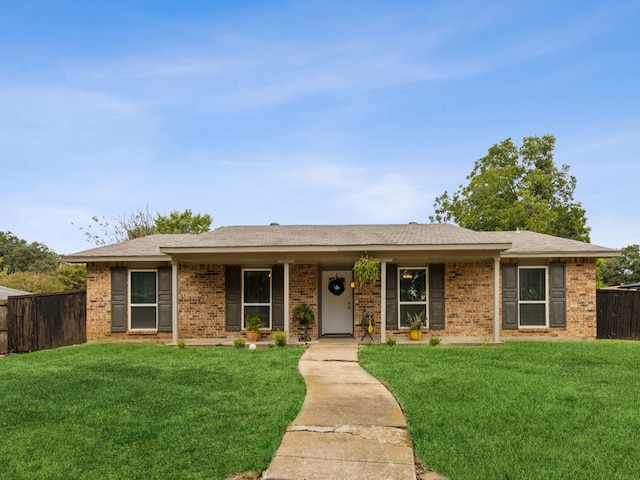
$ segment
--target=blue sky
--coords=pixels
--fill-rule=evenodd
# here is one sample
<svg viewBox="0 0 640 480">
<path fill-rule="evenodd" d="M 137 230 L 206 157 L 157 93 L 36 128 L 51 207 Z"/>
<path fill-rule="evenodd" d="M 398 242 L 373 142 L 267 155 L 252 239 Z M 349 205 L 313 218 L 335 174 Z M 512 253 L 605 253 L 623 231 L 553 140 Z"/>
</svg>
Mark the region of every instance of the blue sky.
<svg viewBox="0 0 640 480">
<path fill-rule="evenodd" d="M 587 211 L 592 243 L 617 248 L 640 242 L 637 186 L 640 176 L 640 1 L 358 1 L 133 1 L 0 0 L 0 159 L 2 166 L 2 209 L 0 228 L 28 241 L 39 241 L 62 255 L 92 247 L 78 227 L 90 225 L 92 216 L 112 217 L 148 206 L 152 213 L 189 209 L 214 216 L 214 225 L 391 223 L 428 222 L 436 196 L 455 191 L 490 146 L 510 137 L 519 145 L 525 135 L 556 135 L 555 163 L 569 165 L 578 182 L 574 197 Z"/>
</svg>

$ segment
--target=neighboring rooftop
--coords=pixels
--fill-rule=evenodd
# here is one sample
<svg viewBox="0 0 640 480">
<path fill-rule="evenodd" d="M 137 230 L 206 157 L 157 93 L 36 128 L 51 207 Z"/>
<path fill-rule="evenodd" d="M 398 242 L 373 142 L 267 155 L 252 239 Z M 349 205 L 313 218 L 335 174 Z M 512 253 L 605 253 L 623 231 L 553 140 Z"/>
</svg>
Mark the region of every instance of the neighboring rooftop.
<svg viewBox="0 0 640 480">
<path fill-rule="evenodd" d="M 32 293 L 14 289 L 8 287 L 0 286 L 0 301 L 5 301 L 10 296 L 30 295 Z"/>
</svg>

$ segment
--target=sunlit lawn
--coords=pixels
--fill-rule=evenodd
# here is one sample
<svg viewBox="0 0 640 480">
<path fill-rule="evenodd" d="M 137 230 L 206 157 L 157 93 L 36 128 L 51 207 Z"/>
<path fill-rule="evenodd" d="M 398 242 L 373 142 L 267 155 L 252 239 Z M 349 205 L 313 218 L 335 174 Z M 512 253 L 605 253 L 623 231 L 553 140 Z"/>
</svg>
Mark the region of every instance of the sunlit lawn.
<svg viewBox="0 0 640 480">
<path fill-rule="evenodd" d="M 254 351 L 228 348 L 195 348 L 179 349 L 161 346 L 92 344 L 0 358 L 0 477 L 11 479 L 223 479 L 237 472 L 264 470 L 271 459 L 287 426 L 299 412 L 305 393 L 304 382 L 296 367 L 303 349 L 295 347 L 258 349 Z"/>
<path fill-rule="evenodd" d="M 394 347 L 380 346 L 368 347 L 360 351 L 361 364 L 390 387 L 404 408 L 417 454 L 423 463 L 452 479 L 640 479 L 640 343 L 599 341 L 584 343 L 511 342 L 499 347 Z"/>
</svg>

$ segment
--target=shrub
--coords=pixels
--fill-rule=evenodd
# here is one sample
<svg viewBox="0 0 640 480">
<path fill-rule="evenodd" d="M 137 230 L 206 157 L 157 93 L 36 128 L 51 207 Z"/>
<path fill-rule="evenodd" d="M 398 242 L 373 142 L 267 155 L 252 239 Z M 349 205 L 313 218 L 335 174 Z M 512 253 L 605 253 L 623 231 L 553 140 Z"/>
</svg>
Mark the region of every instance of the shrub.
<svg viewBox="0 0 640 480">
<path fill-rule="evenodd" d="M 430 345 L 432 346 L 436 346 L 440 344 L 441 342 L 441 338 L 436 336 L 432 336 L 430 339 Z"/>
<path fill-rule="evenodd" d="M 277 331 L 273 333 L 272 338 L 274 339 L 275 343 L 278 347 L 283 347 L 287 345 L 287 332 L 285 331 Z"/>
<path fill-rule="evenodd" d="M 236 338 L 233 343 L 234 347 L 237 348 L 244 348 L 246 343 L 246 340 L 243 338 Z"/>
<path fill-rule="evenodd" d="M 186 348 L 186 342 L 184 338 L 182 338 L 177 342 L 177 346 L 179 349 L 183 349 Z"/>
<path fill-rule="evenodd" d="M 397 341 L 396 338 L 390 335 L 387 338 L 387 345 L 391 347 L 395 345 Z"/>
</svg>

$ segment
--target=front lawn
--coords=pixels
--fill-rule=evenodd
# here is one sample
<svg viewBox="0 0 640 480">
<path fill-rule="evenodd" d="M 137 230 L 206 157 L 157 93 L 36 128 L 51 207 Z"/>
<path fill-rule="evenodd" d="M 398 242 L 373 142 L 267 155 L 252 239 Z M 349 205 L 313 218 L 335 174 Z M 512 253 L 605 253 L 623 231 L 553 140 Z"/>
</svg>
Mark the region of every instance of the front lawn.
<svg viewBox="0 0 640 480">
<path fill-rule="evenodd" d="M 92 344 L 0 358 L 0 477 L 15 479 L 223 479 L 237 472 L 263 470 L 269 463 L 287 426 L 297 415 L 304 399 L 305 384 L 297 369 L 302 348 L 296 347 L 262 349 L 200 348 L 178 349 L 164 346 Z"/>
<path fill-rule="evenodd" d="M 452 479 L 638 479 L 640 469 L 640 343 L 599 341 L 584 343 L 511 342 L 499 347 L 405 347 L 369 346 L 360 351 L 360 361 L 365 368 L 388 385 L 404 408 L 417 455 L 423 463 Z"/>
</svg>

